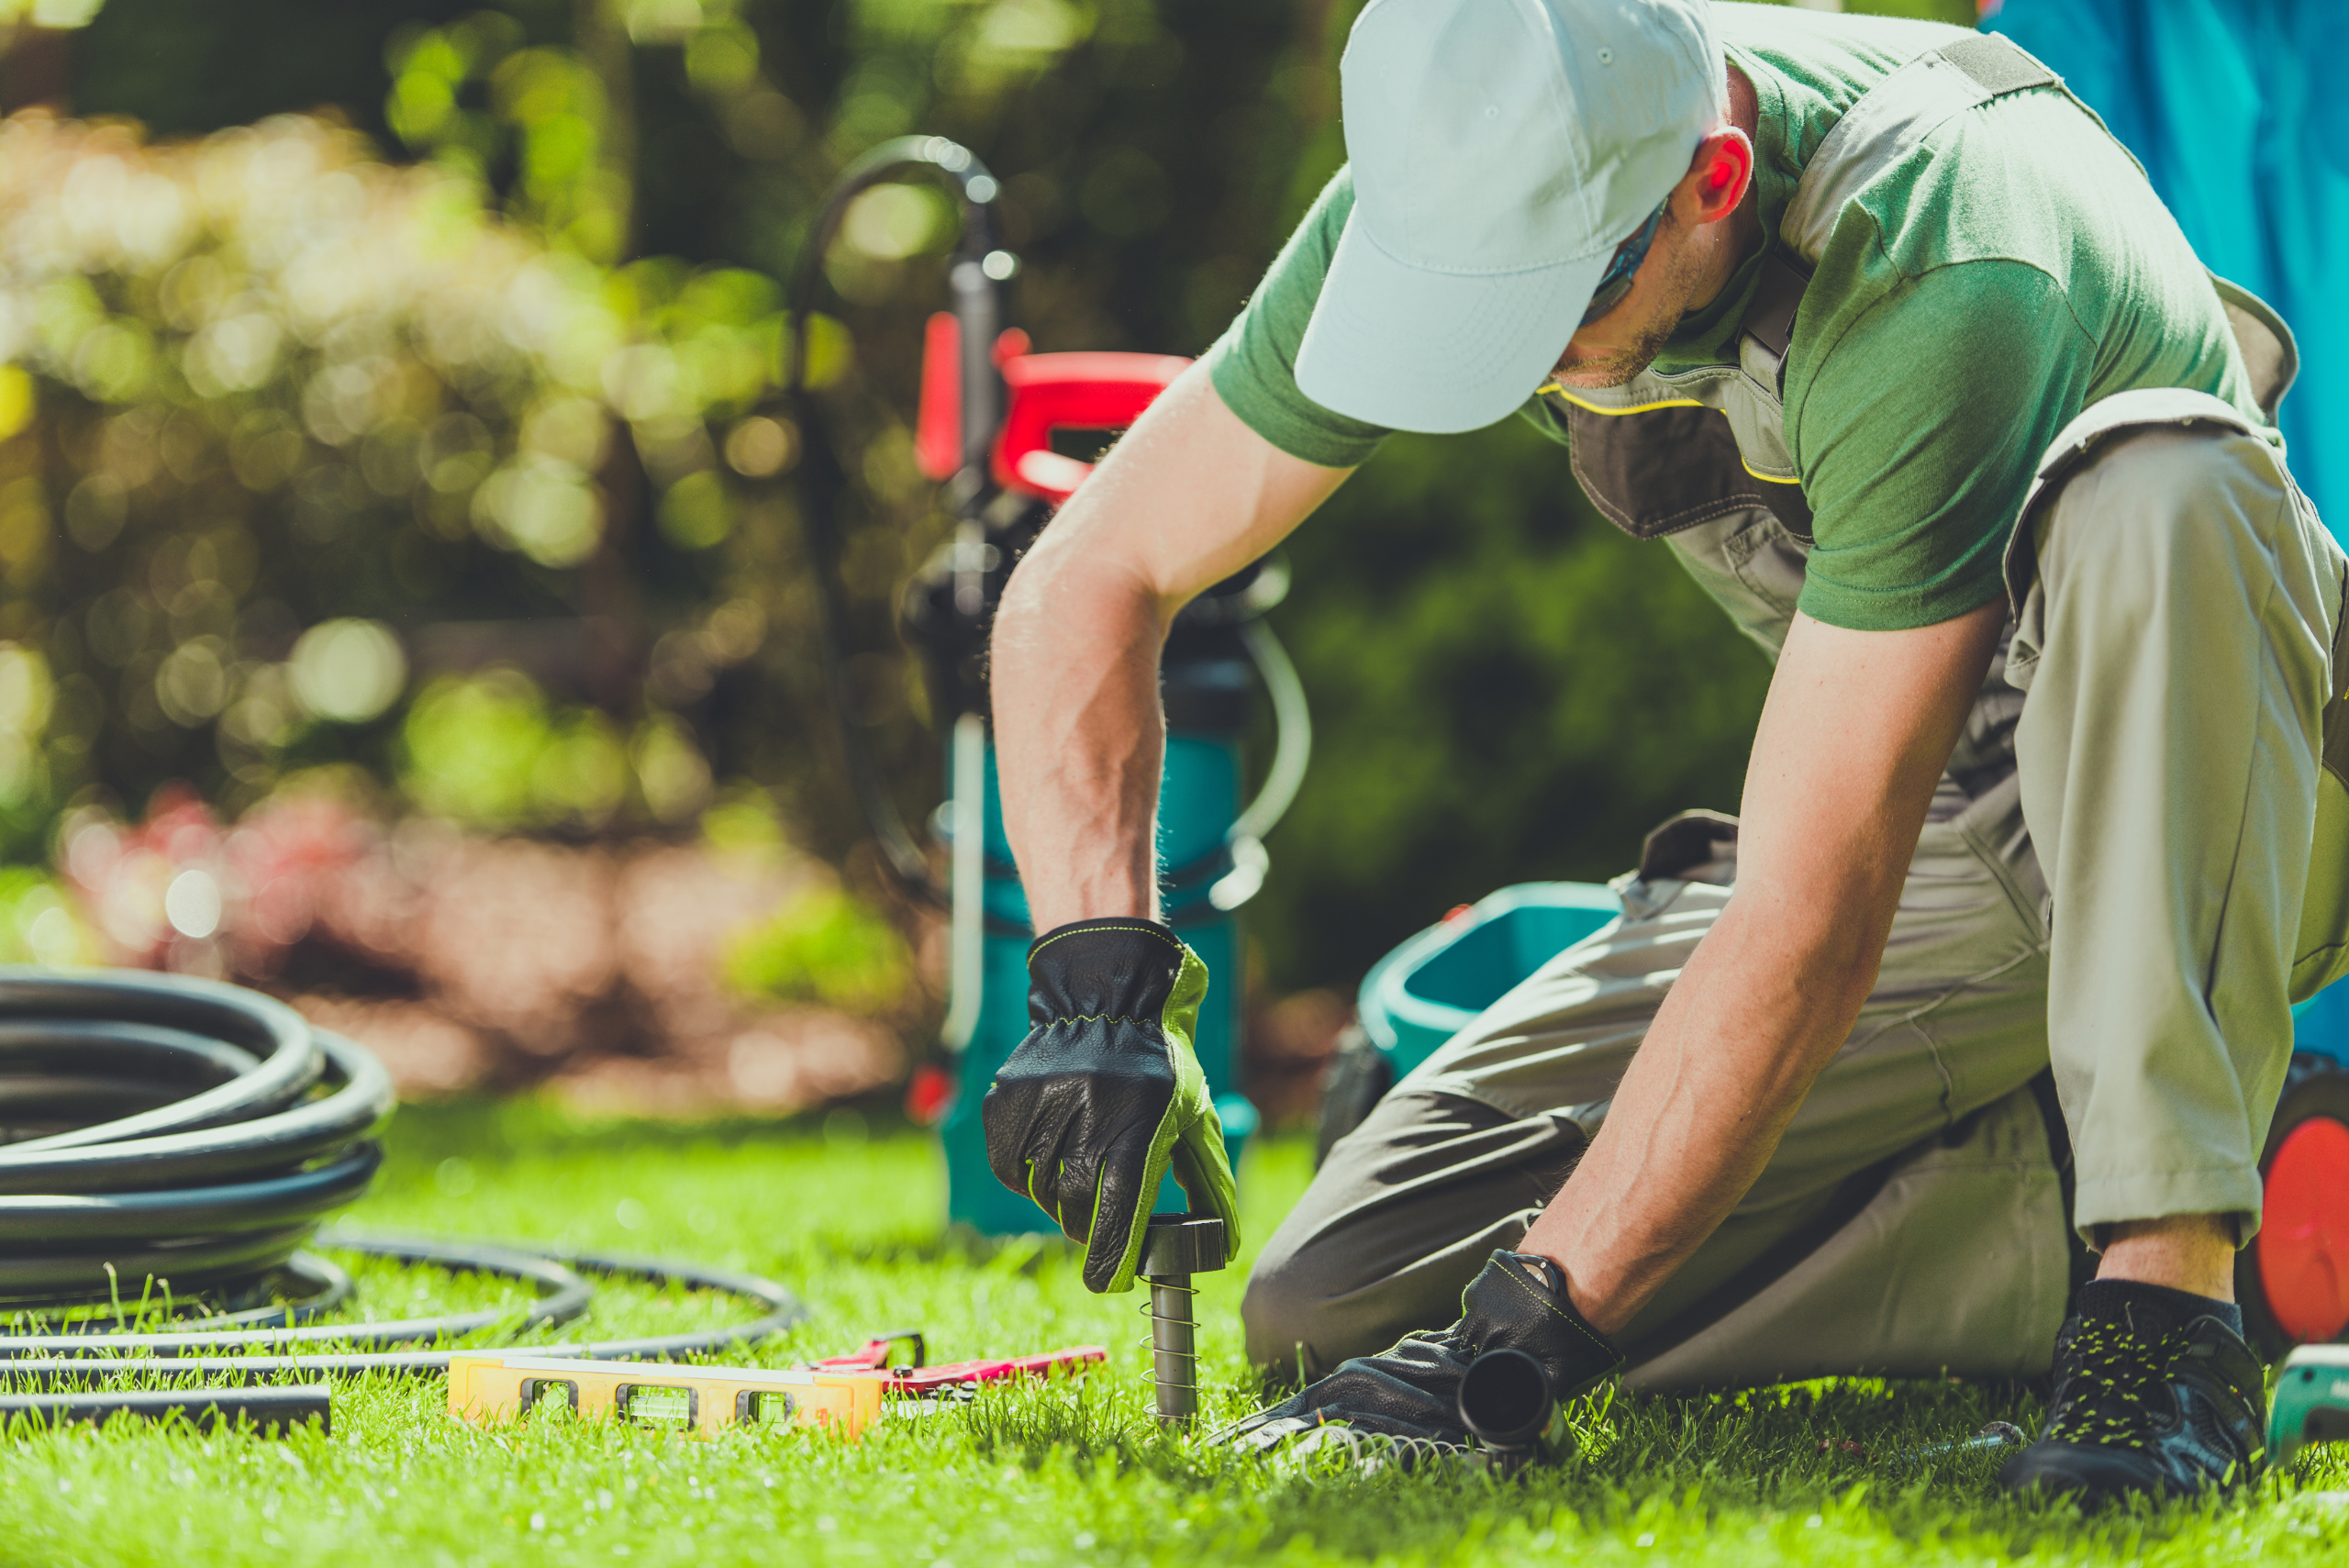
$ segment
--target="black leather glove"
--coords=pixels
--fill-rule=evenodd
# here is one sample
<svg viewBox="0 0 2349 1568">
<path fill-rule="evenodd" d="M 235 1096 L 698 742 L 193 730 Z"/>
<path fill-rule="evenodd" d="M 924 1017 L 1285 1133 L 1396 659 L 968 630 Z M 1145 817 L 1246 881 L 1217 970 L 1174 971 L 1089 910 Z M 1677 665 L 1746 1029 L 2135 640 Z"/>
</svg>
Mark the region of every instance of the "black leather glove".
<svg viewBox="0 0 2349 1568">
<path fill-rule="evenodd" d="M 1031 1031 L 996 1073 L 981 1107 L 990 1168 L 1005 1184 L 1031 1197 L 1072 1239 L 1086 1244 L 1083 1283 L 1097 1294 L 1131 1289 L 1158 1188 L 1170 1168 L 1196 1212 L 1221 1217 L 1230 1251 L 1239 1247 L 1236 1192 L 1219 1122 L 1191 1042 L 1208 979 L 1204 962 L 1165 926 L 1129 918 L 1080 921 L 1043 934 L 1029 949 Z"/>
<path fill-rule="evenodd" d="M 1385 1353 L 1345 1361 L 1329 1376 L 1222 1433 L 1219 1440 L 1263 1451 L 1324 1427 L 1349 1429 L 1348 1435 L 1394 1440 L 1407 1456 L 1416 1451 L 1466 1449 L 1471 1440 L 1457 1410 L 1460 1383 L 1471 1362 L 1483 1351 L 1507 1347 L 1524 1351 L 1540 1362 L 1553 1399 L 1562 1403 L 1621 1368 L 1625 1358 L 1575 1309 L 1548 1259 L 1497 1250 L 1464 1293 L 1462 1319 L 1447 1330 L 1413 1332 Z"/>
</svg>

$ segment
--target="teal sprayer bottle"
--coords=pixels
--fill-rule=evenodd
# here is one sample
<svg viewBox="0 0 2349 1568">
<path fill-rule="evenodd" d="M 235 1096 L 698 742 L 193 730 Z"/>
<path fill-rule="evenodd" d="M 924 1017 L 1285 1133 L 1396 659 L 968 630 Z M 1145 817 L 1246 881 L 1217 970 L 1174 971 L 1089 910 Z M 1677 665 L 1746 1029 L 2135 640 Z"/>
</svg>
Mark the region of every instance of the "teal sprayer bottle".
<svg viewBox="0 0 2349 1568">
<path fill-rule="evenodd" d="M 946 849 L 946 888 L 937 892 L 928 861 L 897 820 L 852 732 L 849 762 L 876 838 L 900 876 L 944 904 L 950 919 L 950 1007 L 941 1034 L 954 1088 L 941 1126 L 948 1170 L 950 1219 L 985 1234 L 1047 1232 L 1058 1228 L 1025 1197 L 1000 1185 L 986 1164 L 980 1105 L 995 1071 L 1028 1033 L 1026 951 L 1034 934 L 1003 824 L 986 689 L 985 651 L 993 611 L 1018 558 L 1089 474 L 1091 466 L 1054 448 L 1122 430 L 1189 364 L 1181 358 L 1125 353 L 1030 353 L 1025 334 L 1004 327 L 1001 285 L 1018 272 L 1017 260 L 994 243 L 996 181 L 968 150 L 940 138 L 904 138 L 868 153 L 836 185 L 795 280 L 790 384 L 800 385 L 804 323 L 825 246 L 853 195 L 911 164 L 949 174 L 962 200 L 963 240 L 948 272 L 953 307 L 929 319 L 915 454 L 925 475 L 941 484 L 957 528 L 905 590 L 903 629 L 920 652 L 944 743 L 947 797 L 930 819 L 933 835 Z M 1245 963 L 1240 910 L 1261 884 L 1268 862 L 1261 840 L 1295 795 L 1309 751 L 1309 719 L 1293 668 L 1260 617 L 1286 586 L 1277 563 L 1256 563 L 1203 595 L 1178 616 L 1162 655 L 1162 687 L 1168 733 L 1159 812 L 1162 916 L 1200 955 L 1212 975 L 1195 1043 L 1237 1168 L 1240 1148 L 1258 1118 L 1238 1087 Z M 1242 746 L 1261 685 L 1271 700 L 1277 742 L 1263 784 L 1244 806 Z M 822 573 L 835 626 L 841 618 L 835 556 Z M 1186 1207 L 1171 1178 L 1159 1195 L 1162 1212 Z"/>
</svg>

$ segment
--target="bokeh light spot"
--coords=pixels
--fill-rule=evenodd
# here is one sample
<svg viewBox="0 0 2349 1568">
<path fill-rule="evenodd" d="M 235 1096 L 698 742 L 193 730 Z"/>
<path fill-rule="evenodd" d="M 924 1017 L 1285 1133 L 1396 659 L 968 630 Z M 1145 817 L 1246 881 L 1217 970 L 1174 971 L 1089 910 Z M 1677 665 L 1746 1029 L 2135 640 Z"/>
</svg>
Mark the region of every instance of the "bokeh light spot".
<svg viewBox="0 0 2349 1568">
<path fill-rule="evenodd" d="M 882 260 L 902 260 L 923 251 L 945 228 L 944 200 L 926 188 L 901 184 L 882 184 L 864 192 L 852 204 L 842 220 L 841 235 L 852 247 L 866 255 Z"/>
<path fill-rule="evenodd" d="M 218 882 L 208 871 L 193 867 L 177 874 L 171 882 L 164 895 L 164 911 L 173 928 L 185 937 L 199 940 L 211 936 L 218 929 L 224 905 Z"/>
<path fill-rule="evenodd" d="M 293 691 L 305 708 L 320 717 L 346 723 L 364 722 L 380 715 L 396 699 L 406 685 L 406 662 L 398 641 L 387 627 L 371 620 L 340 617 L 313 626 L 295 642 L 289 662 Z"/>
</svg>

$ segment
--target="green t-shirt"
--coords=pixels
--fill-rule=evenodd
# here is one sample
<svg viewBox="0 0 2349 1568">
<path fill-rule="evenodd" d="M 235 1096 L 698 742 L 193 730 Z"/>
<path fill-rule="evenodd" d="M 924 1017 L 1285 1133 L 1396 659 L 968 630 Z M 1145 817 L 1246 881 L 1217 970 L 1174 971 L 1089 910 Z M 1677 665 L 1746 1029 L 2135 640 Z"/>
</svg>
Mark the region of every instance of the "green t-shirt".
<svg viewBox="0 0 2349 1568">
<path fill-rule="evenodd" d="M 1788 445 L 1814 518 L 1801 609 L 1817 619 L 1856 629 L 1900 629 L 1949 620 L 1998 595 L 2002 548 L 2043 450 L 2086 405 L 2132 387 L 2186 387 L 2215 394 L 2265 428 L 2220 300 L 2182 233 L 2128 155 L 2062 92 L 2014 93 L 1954 117 L 1842 213 L 1806 292 L 1785 368 L 1784 411 Z M 1758 99 L 1756 198 L 1761 228 L 1771 245 L 1806 161 L 1841 115 L 1892 69 L 1961 33 L 1940 26 L 1725 3 L 1714 14 L 1729 58 L 1752 79 Z M 1354 195 L 1344 170 L 1325 189 L 1238 318 L 1208 354 L 1214 386 L 1237 415 L 1272 443 L 1309 462 L 1348 467 L 1366 460 L 1387 431 L 1320 407 L 1297 389 L 1294 361 Z M 1709 306 L 1687 317 L 1653 367 L 1661 373 L 1735 361 L 1739 325 L 1759 283 L 1758 247 Z M 1549 435 L 1565 437 L 1538 397 L 1522 411 Z"/>
</svg>

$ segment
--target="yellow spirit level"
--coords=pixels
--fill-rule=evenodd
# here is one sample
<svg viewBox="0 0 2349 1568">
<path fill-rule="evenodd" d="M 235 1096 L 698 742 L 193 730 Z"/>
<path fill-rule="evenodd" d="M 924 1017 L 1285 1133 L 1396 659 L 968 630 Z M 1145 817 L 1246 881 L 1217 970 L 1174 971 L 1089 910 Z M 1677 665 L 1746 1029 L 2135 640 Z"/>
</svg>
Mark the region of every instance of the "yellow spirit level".
<svg viewBox="0 0 2349 1568">
<path fill-rule="evenodd" d="M 563 1407 L 582 1417 L 604 1417 L 715 1437 L 729 1429 L 820 1426 L 854 1440 L 881 1413 L 885 1373 L 683 1365 L 672 1363 L 588 1360 L 506 1352 L 460 1352 L 451 1357 L 449 1372 L 449 1409 L 477 1425 L 512 1418 L 547 1408 Z"/>
</svg>

